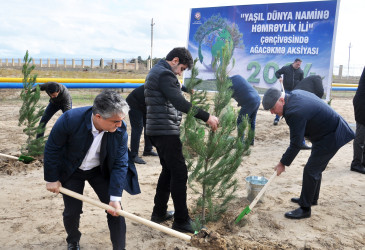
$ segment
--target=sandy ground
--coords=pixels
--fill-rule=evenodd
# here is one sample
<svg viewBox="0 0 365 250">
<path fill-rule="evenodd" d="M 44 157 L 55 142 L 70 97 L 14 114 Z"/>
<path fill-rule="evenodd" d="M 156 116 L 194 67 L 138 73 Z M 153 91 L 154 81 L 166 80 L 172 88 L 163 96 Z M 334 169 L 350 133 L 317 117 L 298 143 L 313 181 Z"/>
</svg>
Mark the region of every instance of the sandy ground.
<svg viewBox="0 0 365 250">
<path fill-rule="evenodd" d="M 284 152 L 289 142 L 289 131 L 285 121 L 281 121 L 277 127 L 271 126 L 274 116 L 260 108 L 257 119 L 256 141 L 250 156 L 244 158 L 236 176 L 239 180 L 240 187 L 236 198 L 220 222 L 207 224 L 208 228 L 218 233 L 227 240 L 228 249 L 365 249 L 365 176 L 349 170 L 352 157 L 352 141 L 344 146 L 330 162 L 323 176 L 319 205 L 312 208 L 312 217 L 298 221 L 286 219 L 284 213 L 297 207 L 289 198 L 299 196 L 301 188 L 302 171 L 310 152 L 306 151 L 300 152 L 290 167 L 279 177 L 275 178 L 267 190 L 263 200 L 237 225 L 233 225 L 232 221 L 248 204 L 245 177 L 252 175 L 262 175 L 268 178 L 272 175 L 274 167 Z M 41 160 L 27 165 L 0 157 L 0 220 L 1 224 L 0 241 L 0 249 L 66 249 L 65 234 L 62 221 L 63 204 L 61 196 L 46 191 Z M 157 157 L 144 157 L 147 165 L 137 165 L 142 193 L 136 197 L 124 193 L 122 203 L 125 210 L 149 220 L 151 214 L 156 184 L 161 167 Z M 127 249 L 196 249 L 190 242 L 186 242 L 127 219 Z M 83 235 L 80 242 L 82 249 L 111 249 L 111 245 L 104 210 L 85 203 L 84 205 L 80 228 Z M 17 123 L 20 103 L 2 99 L 0 106 L 1 115 L 0 120 L 0 154 L 20 155 L 20 146 L 26 139 Z M 350 124 L 354 123 L 352 100 L 337 98 L 332 101 L 333 108 L 343 116 Z M 96 199 L 93 190 L 87 185 L 84 194 Z M 189 206 L 192 207 L 194 196 L 189 189 L 188 200 Z M 18 94 L 10 91 L 1 90 L 0 94 L 9 96 Z M 48 132 L 61 112 L 57 114 L 47 126 Z M 171 228 L 171 221 L 163 224 Z M 170 200 L 170 209 L 174 208 Z"/>
</svg>

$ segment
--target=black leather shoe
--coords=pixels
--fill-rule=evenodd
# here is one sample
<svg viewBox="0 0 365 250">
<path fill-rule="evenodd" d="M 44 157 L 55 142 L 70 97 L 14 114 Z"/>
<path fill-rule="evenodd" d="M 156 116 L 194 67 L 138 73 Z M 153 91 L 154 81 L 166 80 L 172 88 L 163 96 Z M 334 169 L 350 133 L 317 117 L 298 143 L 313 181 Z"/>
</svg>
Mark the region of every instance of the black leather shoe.
<svg viewBox="0 0 365 250">
<path fill-rule="evenodd" d="M 180 232 L 187 233 L 191 233 L 193 234 L 195 232 L 191 224 L 192 222 L 192 220 L 190 219 L 186 222 L 182 223 L 178 223 L 174 221 L 172 226 L 172 230 L 173 229 Z"/>
<path fill-rule="evenodd" d="M 311 148 L 311 147 L 305 144 L 302 144 L 300 148 L 302 150 L 310 150 Z"/>
<path fill-rule="evenodd" d="M 139 164 L 146 164 L 146 162 L 142 159 L 140 157 L 136 156 L 135 158 L 134 156 L 133 162 Z"/>
<path fill-rule="evenodd" d="M 80 247 L 79 242 L 75 242 L 71 243 L 68 243 L 68 250 L 80 250 Z"/>
<path fill-rule="evenodd" d="M 351 166 L 351 171 L 359 172 L 360 173 L 365 174 L 365 167 L 363 166 Z"/>
<path fill-rule="evenodd" d="M 295 203 L 299 203 L 300 198 L 291 198 L 291 201 Z M 318 205 L 318 202 L 317 201 L 313 201 L 312 204 L 313 205 Z"/>
<path fill-rule="evenodd" d="M 151 217 L 151 221 L 155 222 L 156 223 L 161 223 L 165 221 L 170 220 L 172 219 L 174 215 L 174 211 L 167 211 L 164 216 L 160 216 L 152 215 Z"/>
<path fill-rule="evenodd" d="M 291 219 L 298 219 L 309 218 L 311 216 L 311 212 L 310 207 L 308 211 L 304 210 L 300 207 L 292 211 L 285 213 L 285 217 Z"/>
<path fill-rule="evenodd" d="M 152 151 L 145 151 L 143 152 L 143 156 L 157 156 L 159 155 L 155 152 L 151 150 Z"/>
</svg>

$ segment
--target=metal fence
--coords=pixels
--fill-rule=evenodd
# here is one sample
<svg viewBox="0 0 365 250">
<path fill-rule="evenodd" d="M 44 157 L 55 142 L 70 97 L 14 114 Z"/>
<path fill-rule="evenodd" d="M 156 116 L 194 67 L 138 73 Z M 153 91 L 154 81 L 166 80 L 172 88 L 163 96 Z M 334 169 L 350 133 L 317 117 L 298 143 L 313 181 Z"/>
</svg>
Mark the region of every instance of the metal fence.
<svg viewBox="0 0 365 250">
<path fill-rule="evenodd" d="M 137 70 L 148 70 L 150 67 L 150 60 L 148 60 L 144 63 L 138 62 L 137 59 L 89 59 L 71 59 L 45 58 L 47 59 L 39 58 L 33 58 L 32 63 L 39 68 L 51 68 L 68 69 L 72 68 L 77 69 L 88 69 L 86 68 L 95 69 L 114 69 Z M 24 64 L 24 60 L 19 58 L 0 58 L 0 67 L 20 67 Z"/>
</svg>

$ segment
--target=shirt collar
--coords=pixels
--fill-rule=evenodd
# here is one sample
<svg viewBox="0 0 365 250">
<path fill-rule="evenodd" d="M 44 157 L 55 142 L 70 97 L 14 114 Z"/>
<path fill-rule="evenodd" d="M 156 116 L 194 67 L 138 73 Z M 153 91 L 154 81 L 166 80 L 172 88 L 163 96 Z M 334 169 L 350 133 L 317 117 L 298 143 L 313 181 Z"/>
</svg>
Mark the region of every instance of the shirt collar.
<svg viewBox="0 0 365 250">
<path fill-rule="evenodd" d="M 99 132 L 99 130 L 95 128 L 92 117 L 94 116 L 92 115 L 91 116 L 92 133 L 94 134 L 98 134 L 103 133 L 108 131 L 105 131 Z"/>
<path fill-rule="evenodd" d="M 287 106 L 286 106 L 288 102 L 290 95 L 291 94 L 285 94 L 284 101 L 285 99 L 285 104 L 283 106 L 283 113 L 282 118 L 285 117 L 285 113 L 286 109 Z"/>
</svg>

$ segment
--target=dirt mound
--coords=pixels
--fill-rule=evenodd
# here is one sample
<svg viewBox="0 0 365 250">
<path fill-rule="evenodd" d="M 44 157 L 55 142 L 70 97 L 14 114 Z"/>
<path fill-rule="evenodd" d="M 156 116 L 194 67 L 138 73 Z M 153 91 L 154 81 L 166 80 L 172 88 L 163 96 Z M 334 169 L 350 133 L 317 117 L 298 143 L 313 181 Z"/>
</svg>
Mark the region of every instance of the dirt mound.
<svg viewBox="0 0 365 250">
<path fill-rule="evenodd" d="M 41 160 L 36 160 L 32 162 L 27 164 L 23 162 L 15 160 L 1 159 L 0 160 L 0 175 L 12 175 L 22 173 L 26 173 L 33 170 L 42 168 L 43 166 L 43 161 Z"/>
<path fill-rule="evenodd" d="M 192 245 L 196 247 L 201 249 L 212 250 L 226 250 L 227 248 L 227 241 L 226 239 L 215 232 L 211 232 L 205 229 L 202 229 L 199 233 L 193 236 L 191 240 Z"/>
</svg>

